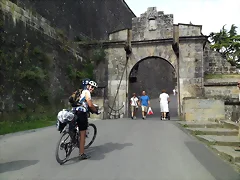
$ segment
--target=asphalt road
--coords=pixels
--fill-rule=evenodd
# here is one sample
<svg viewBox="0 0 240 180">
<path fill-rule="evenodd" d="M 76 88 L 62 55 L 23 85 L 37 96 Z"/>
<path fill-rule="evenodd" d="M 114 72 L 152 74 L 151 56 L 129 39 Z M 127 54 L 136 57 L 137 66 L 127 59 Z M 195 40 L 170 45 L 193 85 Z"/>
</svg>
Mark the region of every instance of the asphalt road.
<svg viewBox="0 0 240 180">
<path fill-rule="evenodd" d="M 146 120 L 138 119 L 134 120 L 126 119 L 94 121 L 98 129 L 98 134 L 96 140 L 92 146 L 87 152 L 92 155 L 91 159 L 80 161 L 77 159 L 78 151 L 76 150 L 72 153 L 71 160 L 64 165 L 60 165 L 56 162 L 54 154 L 56 143 L 60 135 L 53 126 L 48 128 L 38 130 L 34 132 L 7 136 L 0 139 L 0 179 L 3 180 L 161 180 L 240 180 L 239 174 L 232 169 L 232 167 L 224 162 L 201 143 L 194 138 L 190 136 L 178 127 L 176 121 L 161 121 L 156 118 L 150 118 Z"/>
</svg>

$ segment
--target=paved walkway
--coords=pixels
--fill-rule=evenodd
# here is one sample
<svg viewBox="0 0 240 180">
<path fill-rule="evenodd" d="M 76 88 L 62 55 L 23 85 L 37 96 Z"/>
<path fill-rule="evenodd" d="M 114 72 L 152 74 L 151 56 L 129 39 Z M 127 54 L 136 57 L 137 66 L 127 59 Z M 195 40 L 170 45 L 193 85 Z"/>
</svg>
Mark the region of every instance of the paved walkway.
<svg viewBox="0 0 240 180">
<path fill-rule="evenodd" d="M 7 136 L 0 139 L 0 179 L 3 180 L 148 180 L 226 180 L 240 180 L 239 174 L 233 170 L 231 166 L 222 161 L 219 157 L 206 148 L 203 144 L 187 134 L 178 127 L 176 121 L 161 121 L 155 118 L 144 120 L 140 119 L 134 120 L 125 119 L 94 121 L 98 129 L 98 134 L 96 140 L 92 146 L 88 151 L 93 158 L 83 161 L 79 161 L 76 157 L 78 154 L 77 150 L 73 152 L 71 161 L 66 164 L 61 166 L 56 162 L 54 154 L 56 143 L 59 137 L 59 134 L 54 127 L 38 130 L 36 132 Z"/>
</svg>

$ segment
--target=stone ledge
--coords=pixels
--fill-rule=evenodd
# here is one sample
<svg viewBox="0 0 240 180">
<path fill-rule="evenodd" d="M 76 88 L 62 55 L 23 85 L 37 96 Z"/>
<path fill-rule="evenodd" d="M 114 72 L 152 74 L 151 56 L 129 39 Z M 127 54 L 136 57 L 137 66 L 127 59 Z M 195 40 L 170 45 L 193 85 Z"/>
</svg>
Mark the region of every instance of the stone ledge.
<svg viewBox="0 0 240 180">
<path fill-rule="evenodd" d="M 56 33 L 54 28 L 50 26 L 50 22 L 39 14 L 34 14 L 29 10 L 25 10 L 8 0 L 3 0 L 5 1 L 0 1 L 0 7 L 5 14 L 11 15 L 14 21 L 14 22 L 18 20 L 19 20 L 25 23 L 33 28 L 38 30 L 51 37 L 55 39 L 56 39 Z"/>
<path fill-rule="evenodd" d="M 233 162 L 238 162 L 239 164 L 240 160 L 240 153 L 239 151 L 235 151 L 234 148 L 235 147 L 223 146 L 212 146 L 212 148 L 213 148 L 218 151 L 218 152 L 224 154 L 222 155 L 228 156 L 230 161 Z"/>
<path fill-rule="evenodd" d="M 237 86 L 237 82 L 207 82 L 209 83 L 204 83 L 204 86 L 208 87 L 211 86 Z"/>
<path fill-rule="evenodd" d="M 218 135 L 222 136 L 220 135 L 229 136 L 237 136 L 238 134 L 238 130 L 234 129 L 218 128 L 185 128 L 188 130 L 193 132 L 198 135 Z"/>
<path fill-rule="evenodd" d="M 240 101 L 237 99 L 238 100 L 233 99 L 231 100 L 225 100 L 224 104 L 227 105 L 240 105 Z"/>
<path fill-rule="evenodd" d="M 236 123 L 232 121 L 224 121 L 223 124 L 224 122 L 225 126 L 230 127 L 234 129 L 239 130 L 239 124 Z"/>
<path fill-rule="evenodd" d="M 223 126 L 223 124 L 221 123 L 215 122 L 203 121 L 205 122 L 201 121 L 182 121 L 184 122 L 179 122 L 179 124 L 181 124 L 183 126 L 190 128 L 222 128 Z"/>
<path fill-rule="evenodd" d="M 197 135 L 197 137 L 212 144 L 223 146 L 238 146 L 240 143 L 240 142 L 237 136 L 224 136 L 208 135 Z"/>
</svg>

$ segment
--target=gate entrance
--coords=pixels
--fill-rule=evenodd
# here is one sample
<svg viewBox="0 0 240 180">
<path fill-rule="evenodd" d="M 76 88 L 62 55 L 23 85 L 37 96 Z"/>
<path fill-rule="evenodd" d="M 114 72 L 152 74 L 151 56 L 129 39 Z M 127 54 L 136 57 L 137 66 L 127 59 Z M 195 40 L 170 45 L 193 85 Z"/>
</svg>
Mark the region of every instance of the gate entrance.
<svg viewBox="0 0 240 180">
<path fill-rule="evenodd" d="M 114 118 L 129 117 L 129 99 L 134 90 L 139 94 L 144 88 L 149 95 L 151 99 L 159 96 L 161 89 L 166 88 L 170 95 L 175 86 L 178 93 L 177 100 L 178 105 L 174 107 L 178 110 L 178 115 L 182 115 L 183 97 L 199 97 L 203 96 L 204 71 L 204 59 L 204 49 L 207 39 L 201 32 L 202 26 L 190 24 L 173 24 L 173 14 L 165 14 L 161 11 L 158 12 L 155 7 L 151 7 L 144 13 L 140 17 L 132 18 L 132 29 L 126 29 L 109 34 L 109 40 L 106 44 L 107 62 L 107 78 L 108 82 L 107 93 L 107 102 L 108 106 L 106 110 L 108 113 L 108 118 Z M 148 86 L 148 79 L 151 78 L 150 84 L 152 88 Z M 152 66 L 151 62 L 155 62 L 156 66 Z M 154 110 L 159 113 L 159 109 Z"/>
<path fill-rule="evenodd" d="M 148 117 L 160 117 L 160 113 L 159 96 L 162 90 L 165 89 L 169 95 L 171 102 L 169 105 L 171 107 L 170 111 L 171 113 L 171 117 L 177 117 L 177 96 L 173 96 L 173 91 L 177 86 L 177 79 L 174 67 L 167 61 L 159 57 L 149 57 L 142 60 L 135 64 L 129 74 L 128 98 L 130 100 L 134 92 L 137 96 L 141 96 L 142 91 L 144 90 L 150 98 L 151 107 L 153 110 L 154 114 Z M 141 109 L 139 109 L 136 116 L 141 118 Z M 129 107 L 129 118 L 131 114 Z"/>
</svg>

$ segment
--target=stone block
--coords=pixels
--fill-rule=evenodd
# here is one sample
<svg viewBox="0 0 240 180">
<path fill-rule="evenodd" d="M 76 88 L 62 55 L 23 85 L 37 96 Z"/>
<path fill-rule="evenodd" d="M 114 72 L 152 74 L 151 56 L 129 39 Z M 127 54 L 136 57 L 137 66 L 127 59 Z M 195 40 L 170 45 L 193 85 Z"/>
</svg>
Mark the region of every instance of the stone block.
<svg viewBox="0 0 240 180">
<path fill-rule="evenodd" d="M 187 121 L 206 121 L 217 120 L 221 120 L 225 119 L 225 111 L 224 102 L 220 100 L 208 99 L 192 98 L 184 98 L 183 101 L 183 111 L 184 119 Z"/>
<path fill-rule="evenodd" d="M 126 29 L 124 30 L 113 33 L 112 32 L 109 36 L 109 40 L 112 41 L 126 41 L 127 40 L 127 36 L 128 30 Z"/>
<path fill-rule="evenodd" d="M 222 97 L 223 99 L 234 98 L 238 98 L 238 95 L 239 91 L 236 86 L 205 86 L 204 89 L 205 89 L 206 97 L 210 98 L 213 97 L 220 97 L 218 98 Z"/>
</svg>

